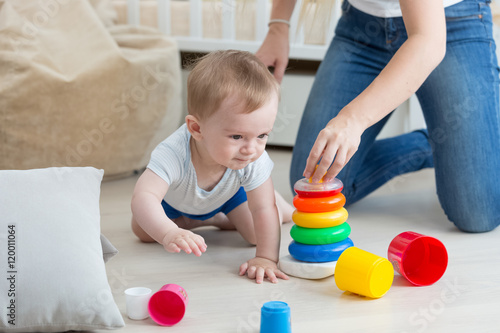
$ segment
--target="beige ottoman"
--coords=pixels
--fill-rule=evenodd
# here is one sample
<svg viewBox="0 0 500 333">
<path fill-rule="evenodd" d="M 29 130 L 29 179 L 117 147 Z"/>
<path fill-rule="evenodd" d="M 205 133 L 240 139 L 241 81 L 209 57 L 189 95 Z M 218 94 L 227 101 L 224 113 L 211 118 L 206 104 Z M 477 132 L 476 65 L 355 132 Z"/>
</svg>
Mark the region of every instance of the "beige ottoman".
<svg viewBox="0 0 500 333">
<path fill-rule="evenodd" d="M 5 2 L 0 8 L 0 17 L 9 18 L 0 29 L 0 126 L 0 169 L 28 169 L 55 166 L 91 166 L 104 169 L 106 179 L 127 175 L 146 166 L 153 148 L 180 125 L 182 116 L 180 64 L 179 53 L 175 41 L 152 28 L 123 26 L 106 27 L 86 0 L 72 1 L 52 1 L 50 6 L 42 7 L 43 2 Z"/>
</svg>

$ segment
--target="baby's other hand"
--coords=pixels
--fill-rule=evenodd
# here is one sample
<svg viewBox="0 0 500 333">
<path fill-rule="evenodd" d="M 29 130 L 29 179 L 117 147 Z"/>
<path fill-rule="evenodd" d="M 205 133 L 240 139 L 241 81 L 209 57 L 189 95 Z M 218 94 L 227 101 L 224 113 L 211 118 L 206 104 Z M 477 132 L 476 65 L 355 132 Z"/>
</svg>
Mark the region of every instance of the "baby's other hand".
<svg viewBox="0 0 500 333">
<path fill-rule="evenodd" d="M 188 254 L 193 253 L 197 256 L 201 256 L 204 251 L 205 253 L 207 246 L 203 238 L 200 236 L 188 230 L 180 228 L 174 228 L 165 235 L 163 239 L 162 244 L 166 251 L 173 253 L 179 253 L 181 250 Z"/>
<path fill-rule="evenodd" d="M 289 279 L 287 275 L 278 269 L 277 264 L 273 261 L 266 258 L 258 257 L 249 260 L 240 266 L 239 276 L 243 276 L 246 272 L 248 278 L 255 279 L 258 284 L 262 283 L 265 277 L 273 283 L 277 283 L 279 278 L 286 280 Z"/>
</svg>

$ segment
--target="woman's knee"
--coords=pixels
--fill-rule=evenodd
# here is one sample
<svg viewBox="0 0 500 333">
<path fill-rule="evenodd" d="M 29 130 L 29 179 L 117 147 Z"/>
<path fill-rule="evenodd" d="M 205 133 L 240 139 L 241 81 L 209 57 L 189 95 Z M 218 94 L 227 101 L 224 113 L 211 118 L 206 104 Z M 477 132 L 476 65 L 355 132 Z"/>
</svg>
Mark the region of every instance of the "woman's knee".
<svg viewBox="0 0 500 333">
<path fill-rule="evenodd" d="M 457 205 L 452 211 L 445 209 L 445 213 L 451 222 L 461 231 L 469 233 L 480 233 L 492 231 L 500 224 L 500 213 L 494 213 L 493 210 L 487 210 L 475 209 L 471 207 L 460 207 Z"/>
<path fill-rule="evenodd" d="M 456 179 L 466 179 L 465 176 L 454 173 L 450 169 L 446 176 L 453 175 L 447 179 L 442 177 L 436 177 L 437 193 L 442 207 L 449 220 L 460 230 L 464 232 L 475 233 L 479 233 L 491 231 L 497 227 L 500 223 L 500 205 L 498 205 L 500 198 L 500 194 L 497 190 L 498 186 L 496 179 L 477 176 L 473 182 L 457 182 Z"/>
<path fill-rule="evenodd" d="M 479 233 L 488 232 L 493 230 L 499 225 L 498 221 L 481 220 L 476 219 L 472 220 L 452 220 L 452 221 L 458 229 L 464 232 L 473 233 Z"/>
</svg>

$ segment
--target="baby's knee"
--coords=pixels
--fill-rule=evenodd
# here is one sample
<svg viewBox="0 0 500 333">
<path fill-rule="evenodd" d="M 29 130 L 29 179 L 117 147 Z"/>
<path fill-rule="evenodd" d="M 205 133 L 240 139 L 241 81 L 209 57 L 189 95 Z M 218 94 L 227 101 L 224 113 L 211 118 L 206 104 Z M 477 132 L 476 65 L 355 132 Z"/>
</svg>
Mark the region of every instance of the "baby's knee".
<svg viewBox="0 0 500 333">
<path fill-rule="evenodd" d="M 244 238 L 250 245 L 255 246 L 256 246 L 256 242 L 257 243 L 255 235 L 251 235 L 249 236 L 244 236 Z"/>
<path fill-rule="evenodd" d="M 156 241 L 144 231 L 135 220 L 136 219 L 132 219 L 131 223 L 131 227 L 133 232 L 140 241 L 146 243 L 151 243 Z"/>
</svg>

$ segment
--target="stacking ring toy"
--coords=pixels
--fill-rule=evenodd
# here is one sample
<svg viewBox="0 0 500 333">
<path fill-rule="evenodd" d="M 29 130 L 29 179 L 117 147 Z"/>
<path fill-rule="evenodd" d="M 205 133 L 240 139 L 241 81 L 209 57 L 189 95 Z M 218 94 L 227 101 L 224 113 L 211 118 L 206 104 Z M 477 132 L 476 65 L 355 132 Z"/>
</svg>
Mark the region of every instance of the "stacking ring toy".
<svg viewBox="0 0 500 333">
<path fill-rule="evenodd" d="M 292 215 L 292 219 L 296 225 L 306 228 L 327 228 L 337 226 L 345 222 L 348 217 L 348 211 L 343 207 L 337 210 L 329 212 L 317 213 L 306 213 L 295 210 Z"/>
<path fill-rule="evenodd" d="M 291 256 L 297 260 L 307 262 L 323 262 L 336 261 L 344 250 L 354 245 L 350 238 L 346 238 L 346 239 L 340 242 L 324 245 L 310 245 L 299 243 L 292 241 L 290 244 L 288 249 Z"/>
<path fill-rule="evenodd" d="M 339 242 L 345 239 L 350 235 L 351 229 L 348 223 L 345 222 L 338 226 L 327 228 L 306 228 L 300 227 L 296 225 L 292 226 L 290 233 L 291 237 L 297 242 L 304 244 L 313 245 L 321 245 L 334 243 Z"/>
<path fill-rule="evenodd" d="M 307 178 L 303 178 L 294 183 L 294 189 L 297 194 L 301 197 L 305 198 L 309 198 L 326 197 L 333 196 L 341 192 L 343 188 L 343 182 L 336 178 L 330 182 L 314 183 L 310 183 Z"/>
<path fill-rule="evenodd" d="M 316 213 L 332 211 L 337 210 L 345 205 L 346 199 L 342 193 L 338 193 L 337 195 L 329 197 L 320 197 L 304 198 L 296 195 L 293 200 L 293 206 L 299 211 L 303 212 Z"/>
</svg>

